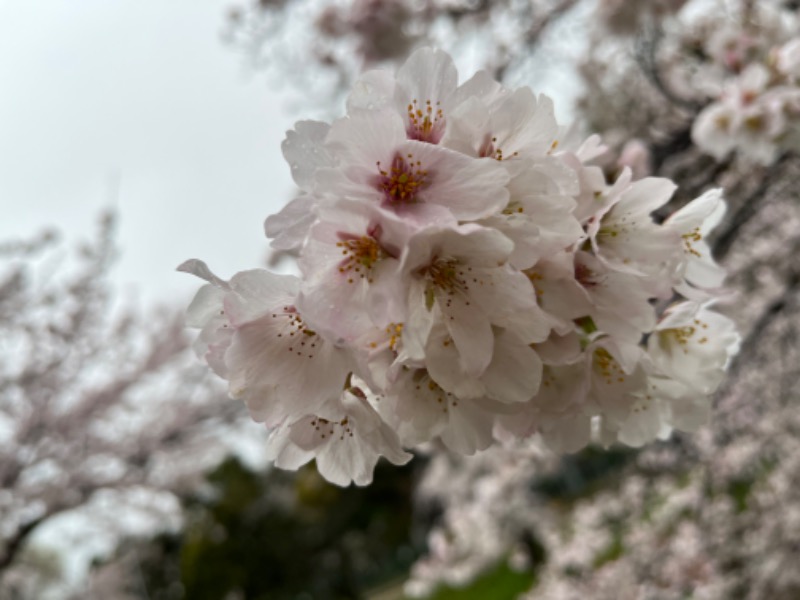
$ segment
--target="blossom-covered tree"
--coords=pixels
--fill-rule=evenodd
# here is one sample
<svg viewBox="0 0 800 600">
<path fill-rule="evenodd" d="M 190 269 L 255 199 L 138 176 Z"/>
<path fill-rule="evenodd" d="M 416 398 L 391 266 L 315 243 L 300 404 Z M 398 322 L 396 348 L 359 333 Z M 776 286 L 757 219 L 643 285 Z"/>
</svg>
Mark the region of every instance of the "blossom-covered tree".
<svg viewBox="0 0 800 600">
<path fill-rule="evenodd" d="M 484 2 L 387 0 L 279 0 L 255 2 L 232 11 L 228 39 L 248 56 L 300 77 L 308 94 L 329 101 L 332 89 L 340 90 L 347 115 L 332 122 L 302 121 L 287 135 L 283 150 L 300 193 L 264 226 L 275 250 L 299 256 L 299 278 L 252 269 L 222 280 L 197 260 L 182 267 L 207 281 L 189 308 L 190 324 L 201 330 L 194 348 L 265 428 L 265 442 L 277 467 L 294 470 L 314 459 L 321 475 L 338 485 L 368 484 L 380 455 L 399 465 L 414 451 L 431 456 L 417 498 L 442 512 L 428 539 L 428 553 L 412 568 L 406 593 L 425 596 L 442 584 L 464 586 L 499 564 L 531 574 L 530 598 L 796 598 L 800 588 L 793 562 L 800 542 L 796 399 L 798 352 L 798 122 L 798 4 L 791 0 L 709 0 Z M 552 100 L 537 93 L 536 67 L 560 53 L 579 57 L 571 70 L 582 85 L 572 129 L 556 122 Z M 488 70 L 461 82 L 447 53 L 470 57 Z M 297 69 L 315 57 L 320 69 Z M 325 118 L 343 112 L 326 105 Z"/>
<path fill-rule="evenodd" d="M 138 514 L 154 526 L 177 525 L 181 519 L 176 495 L 193 487 L 208 467 L 225 454 L 224 424 L 236 422 L 242 413 L 236 405 L 222 401 L 222 393 L 192 361 L 181 315 L 167 309 L 139 312 L 114 295 L 107 275 L 117 253 L 113 240 L 114 217 L 105 215 L 96 238 L 69 252 L 51 233 L 29 241 L 7 242 L 0 246 L 3 263 L 0 282 L 0 523 L 0 597 L 25 597 L 36 582 L 33 569 L 21 558 L 32 537 L 63 515 L 93 520 L 111 538 L 135 527 L 119 514 Z"/>
</svg>

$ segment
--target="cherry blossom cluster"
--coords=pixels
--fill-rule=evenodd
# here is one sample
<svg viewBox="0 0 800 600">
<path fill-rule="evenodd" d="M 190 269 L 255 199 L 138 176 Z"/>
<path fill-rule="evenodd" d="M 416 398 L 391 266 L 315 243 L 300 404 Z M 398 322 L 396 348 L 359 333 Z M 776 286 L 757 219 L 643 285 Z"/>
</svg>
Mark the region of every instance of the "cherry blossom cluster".
<svg viewBox="0 0 800 600">
<path fill-rule="evenodd" d="M 229 382 L 229 395 L 245 402 L 252 417 L 269 429 L 269 454 L 279 468 L 294 469 L 314 459 L 323 477 L 339 485 L 368 484 L 380 455 L 399 465 L 412 458 L 407 450 L 437 439 L 452 451 L 468 455 L 488 448 L 494 441 L 538 435 L 556 452 L 575 451 L 593 440 L 639 446 L 676 429 L 693 430 L 706 420 L 710 400 L 739 341 L 732 322 L 711 309 L 724 278 L 704 239 L 726 210 L 719 189 L 707 192 L 659 224 L 649 214 L 669 201 L 676 187 L 669 179 L 634 179 L 626 169 L 611 183 L 592 161 L 605 151 L 596 135 L 580 143 L 558 128 L 551 99 L 525 88 L 509 90 L 481 71 L 460 85 L 452 59 L 444 52 L 421 48 L 395 73 L 369 70 L 358 79 L 347 101 L 347 115 L 332 122 L 301 121 L 288 133 L 282 149 L 302 194 L 264 223 L 273 248 L 298 253 L 299 277 L 255 269 L 222 280 L 196 259 L 179 267 L 206 280 L 188 309 L 188 325 L 202 329 L 194 347 L 214 371 Z"/>
<path fill-rule="evenodd" d="M 766 165 L 773 164 L 782 152 L 800 146 L 800 27 L 800 20 L 795 12 L 765 2 L 754 5 L 753 14 L 727 20 L 720 25 L 717 12 L 698 18 L 695 27 L 707 30 L 701 49 L 709 63 L 697 73 L 707 81 L 696 86 L 707 91 L 712 100 L 700 113 L 694 123 L 692 131 L 693 140 L 703 151 L 721 160 L 736 152 L 750 162 Z"/>
</svg>

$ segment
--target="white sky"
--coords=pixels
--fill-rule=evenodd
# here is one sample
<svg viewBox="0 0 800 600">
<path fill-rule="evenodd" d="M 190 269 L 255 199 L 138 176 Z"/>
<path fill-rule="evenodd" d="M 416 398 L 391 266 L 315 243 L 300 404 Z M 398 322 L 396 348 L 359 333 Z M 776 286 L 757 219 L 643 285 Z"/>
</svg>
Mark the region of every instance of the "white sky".
<svg viewBox="0 0 800 600">
<path fill-rule="evenodd" d="M 123 254 L 114 272 L 124 296 L 134 293 L 147 302 L 162 301 L 185 304 L 200 282 L 173 269 L 187 258 L 202 258 L 222 277 L 262 264 L 267 250 L 262 221 L 291 198 L 294 187 L 279 148 L 285 132 L 301 115 L 286 110 L 288 90 L 269 90 L 276 83 L 248 70 L 240 56 L 219 41 L 225 11 L 235 0 L 0 0 L 0 240 L 30 236 L 46 226 L 55 226 L 72 239 L 91 235 L 99 209 L 115 205 L 121 218 L 118 238 Z M 542 85 L 553 78 L 539 75 Z M 545 84 L 536 91 L 553 92 Z M 558 103 L 561 116 L 567 103 Z M 556 83 L 563 94 L 564 81 Z"/>
<path fill-rule="evenodd" d="M 30 235 L 49 225 L 62 229 L 70 239 L 89 236 L 100 208 L 114 204 L 121 218 L 118 239 L 124 252 L 115 272 L 126 293 L 138 288 L 144 300 L 185 302 L 200 282 L 173 269 L 186 258 L 202 258 L 223 277 L 261 264 L 267 248 L 262 221 L 291 197 L 293 185 L 279 146 L 285 132 L 297 117 L 284 110 L 279 90 L 269 91 L 266 79 L 245 69 L 242 59 L 220 42 L 219 33 L 230 0 L 0 0 L 0 240 Z M 118 180 L 119 194 L 112 193 Z"/>
</svg>

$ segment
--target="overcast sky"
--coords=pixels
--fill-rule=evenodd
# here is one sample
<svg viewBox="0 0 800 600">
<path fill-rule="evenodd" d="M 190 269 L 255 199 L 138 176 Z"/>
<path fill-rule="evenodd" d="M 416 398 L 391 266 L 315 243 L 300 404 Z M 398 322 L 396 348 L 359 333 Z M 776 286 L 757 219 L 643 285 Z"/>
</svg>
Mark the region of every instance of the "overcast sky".
<svg viewBox="0 0 800 600">
<path fill-rule="evenodd" d="M 264 218 L 290 198 L 293 184 L 279 148 L 285 132 L 297 117 L 284 110 L 279 90 L 270 91 L 267 79 L 244 68 L 242 59 L 219 41 L 227 0 L 0 0 L 0 239 L 30 235 L 51 224 L 72 238 L 89 236 L 101 207 L 115 205 L 121 217 L 119 241 L 124 251 L 116 273 L 126 292 L 136 287 L 144 299 L 185 301 L 199 282 L 173 269 L 186 258 L 202 257 L 222 276 L 261 264 L 267 247 L 262 228 Z"/>
</svg>

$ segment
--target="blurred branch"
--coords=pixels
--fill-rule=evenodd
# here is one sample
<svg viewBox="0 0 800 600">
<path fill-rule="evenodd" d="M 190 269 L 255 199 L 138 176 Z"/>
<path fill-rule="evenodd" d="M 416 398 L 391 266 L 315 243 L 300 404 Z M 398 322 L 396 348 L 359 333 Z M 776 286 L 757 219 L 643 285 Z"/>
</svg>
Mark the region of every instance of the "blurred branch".
<svg viewBox="0 0 800 600">
<path fill-rule="evenodd" d="M 648 80 L 661 96 L 674 106 L 687 110 L 693 115 L 697 114 L 703 105 L 695 101 L 679 97 L 674 91 L 670 89 L 662 77 L 657 57 L 658 48 L 663 38 L 663 31 L 657 23 L 651 22 L 650 26 L 643 28 L 642 32 L 636 37 L 635 48 L 635 55 L 637 63 Z"/>
<path fill-rule="evenodd" d="M 783 173 L 786 168 L 797 170 L 795 166 L 796 157 L 790 151 L 782 155 L 775 164 L 770 167 L 762 177 L 756 190 L 739 203 L 738 209 L 727 222 L 726 226 L 719 234 L 714 245 L 714 254 L 719 259 L 724 258 L 737 240 L 741 228 L 753 218 L 770 198 L 783 197 L 790 186 L 796 186 L 800 173 L 789 174 Z"/>
<path fill-rule="evenodd" d="M 2 555 L 0 555 L 0 573 L 10 566 L 16 557 L 22 546 L 32 532 L 44 521 L 52 515 L 45 515 L 28 522 L 18 528 L 10 538 L 5 541 L 5 547 Z"/>
</svg>

